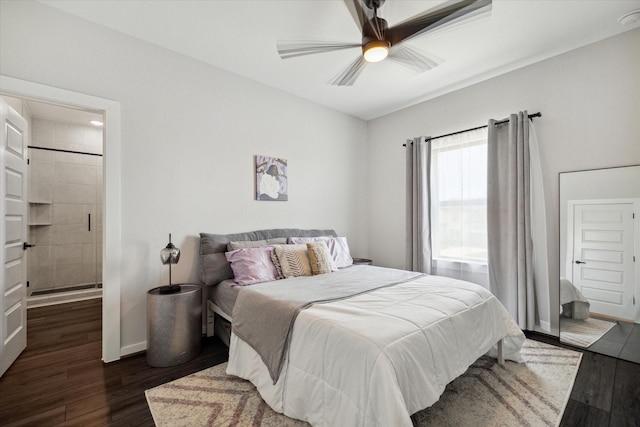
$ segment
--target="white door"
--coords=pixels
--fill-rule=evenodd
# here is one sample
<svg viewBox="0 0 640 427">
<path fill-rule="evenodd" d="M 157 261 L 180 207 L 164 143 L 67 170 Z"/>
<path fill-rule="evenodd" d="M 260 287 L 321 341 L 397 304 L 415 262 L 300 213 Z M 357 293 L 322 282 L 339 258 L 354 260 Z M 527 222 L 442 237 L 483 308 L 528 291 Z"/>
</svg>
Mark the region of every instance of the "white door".
<svg viewBox="0 0 640 427">
<path fill-rule="evenodd" d="M 590 313 L 600 314 L 634 322 L 634 290 L 635 284 L 634 253 L 634 234 L 633 203 L 589 204 L 575 203 L 574 208 L 574 231 L 573 276 L 574 284 L 590 302 Z"/>
<path fill-rule="evenodd" d="M 0 305 L 1 309 L 0 344 L 0 377 L 4 373 L 26 347 L 26 258 L 23 246 L 27 235 L 27 204 L 26 200 L 27 180 L 27 122 L 3 100 L 0 98 L 0 122 L 1 126 L 0 137 L 0 233 L 2 245 L 0 249 Z"/>
</svg>

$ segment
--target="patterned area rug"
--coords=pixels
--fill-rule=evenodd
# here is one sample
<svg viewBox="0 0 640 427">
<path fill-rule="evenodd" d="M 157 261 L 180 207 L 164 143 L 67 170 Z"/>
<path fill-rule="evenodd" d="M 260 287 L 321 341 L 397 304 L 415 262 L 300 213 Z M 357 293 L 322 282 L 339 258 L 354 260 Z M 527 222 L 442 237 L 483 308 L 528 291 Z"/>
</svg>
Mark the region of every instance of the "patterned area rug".
<svg viewBox="0 0 640 427">
<path fill-rule="evenodd" d="M 594 318 L 589 318 L 581 320 L 561 317 L 560 320 L 561 341 L 565 343 L 581 347 L 589 347 L 598 340 L 616 324 L 615 322 L 607 321 Z"/>
<path fill-rule="evenodd" d="M 530 340 L 526 340 L 522 353 L 525 363 L 521 364 L 507 361 L 504 367 L 487 357 L 480 358 L 461 376 L 448 385 L 440 400 L 435 405 L 413 415 L 414 424 L 418 426 L 551 426 L 558 425 L 569 397 L 581 359 L 581 353 Z M 274 412 L 266 405 L 252 385 L 248 382 L 225 374 L 226 362 L 144 392 L 157 427 L 198 426 L 303 426 L 307 424 Z"/>
</svg>

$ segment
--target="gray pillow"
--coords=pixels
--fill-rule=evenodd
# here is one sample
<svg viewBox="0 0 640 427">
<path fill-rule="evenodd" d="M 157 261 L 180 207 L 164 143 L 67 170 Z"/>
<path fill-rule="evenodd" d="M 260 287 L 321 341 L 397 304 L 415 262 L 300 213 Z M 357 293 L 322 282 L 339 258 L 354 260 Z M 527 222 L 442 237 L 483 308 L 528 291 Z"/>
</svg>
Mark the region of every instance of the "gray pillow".
<svg viewBox="0 0 640 427">
<path fill-rule="evenodd" d="M 327 235 L 338 236 L 334 230 L 326 230 L 280 229 L 269 229 L 243 233 L 229 234 L 216 234 L 200 233 L 200 278 L 201 282 L 207 285 L 215 285 L 224 280 L 233 278 L 233 273 L 229 263 L 224 255 L 227 251 L 227 245 L 231 242 L 269 240 L 269 239 L 286 238 L 295 236 L 304 237 L 327 236 Z"/>
</svg>

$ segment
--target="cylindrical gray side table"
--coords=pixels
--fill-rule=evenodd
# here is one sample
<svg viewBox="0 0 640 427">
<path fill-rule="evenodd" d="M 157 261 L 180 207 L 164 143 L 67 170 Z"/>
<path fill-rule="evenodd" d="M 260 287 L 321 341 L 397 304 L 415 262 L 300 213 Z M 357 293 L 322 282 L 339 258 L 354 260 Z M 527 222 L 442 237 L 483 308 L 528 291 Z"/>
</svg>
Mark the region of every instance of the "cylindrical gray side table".
<svg viewBox="0 0 640 427">
<path fill-rule="evenodd" d="M 179 292 L 167 294 L 161 294 L 158 288 L 151 289 L 147 296 L 147 347 L 146 358 L 149 365 L 155 367 L 163 367 L 176 365 L 190 360 L 198 355 L 201 349 L 202 315 L 202 290 L 199 285 L 187 284 L 182 284 Z"/>
</svg>

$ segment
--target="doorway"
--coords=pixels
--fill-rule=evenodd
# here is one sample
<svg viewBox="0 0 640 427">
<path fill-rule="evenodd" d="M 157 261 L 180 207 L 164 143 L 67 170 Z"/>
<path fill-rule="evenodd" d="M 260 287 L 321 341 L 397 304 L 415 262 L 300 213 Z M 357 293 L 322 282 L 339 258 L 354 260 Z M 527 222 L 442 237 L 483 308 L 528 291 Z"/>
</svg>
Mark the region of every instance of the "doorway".
<svg viewBox="0 0 640 427">
<path fill-rule="evenodd" d="M 115 101 L 0 75 L 0 94 L 18 98 L 32 100 L 84 110 L 100 112 L 104 118 L 105 127 L 103 131 L 104 161 L 103 225 L 102 280 L 103 285 L 102 314 L 102 361 L 107 362 L 119 360 L 121 356 L 120 329 L 121 249 L 121 175 L 120 104 Z"/>
<path fill-rule="evenodd" d="M 102 114 L 34 101 L 3 96 L 17 110 L 22 106 L 22 114 L 30 125 L 30 140 L 28 145 L 27 188 L 28 211 L 27 292 L 27 307 L 31 308 L 102 297 L 102 186 L 103 121 Z"/>
</svg>

